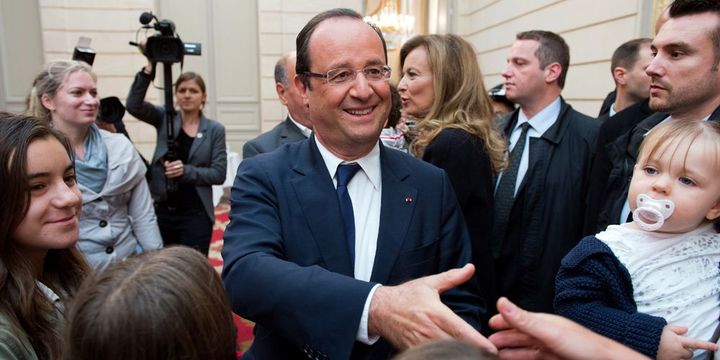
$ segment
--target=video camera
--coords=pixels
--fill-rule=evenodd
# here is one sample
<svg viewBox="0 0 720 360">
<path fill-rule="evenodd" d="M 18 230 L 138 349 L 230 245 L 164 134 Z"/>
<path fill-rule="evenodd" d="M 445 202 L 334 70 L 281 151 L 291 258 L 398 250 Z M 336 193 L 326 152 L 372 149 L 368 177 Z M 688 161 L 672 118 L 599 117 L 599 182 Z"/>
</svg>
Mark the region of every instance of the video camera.
<svg viewBox="0 0 720 360">
<path fill-rule="evenodd" d="M 139 19 L 143 29 L 154 29 L 158 31 L 155 35 L 148 37 L 145 45 L 142 49 L 143 53 L 151 62 L 169 64 L 182 62 L 184 55 L 192 55 L 197 56 L 201 55 L 201 43 L 184 43 L 176 32 L 174 22 L 167 19 L 160 20 L 150 12 L 143 12 Z M 131 45 L 138 46 L 136 42 L 130 42 Z M 150 23 L 154 20 L 154 23 Z"/>
<path fill-rule="evenodd" d="M 178 151 L 174 133 L 174 119 L 176 115 L 173 104 L 172 83 L 172 63 L 181 63 L 181 69 L 184 55 L 201 55 L 201 43 L 183 43 L 175 29 L 175 24 L 169 19 L 160 20 L 150 12 L 143 12 L 138 20 L 142 25 L 141 29 L 156 29 L 157 33 L 147 38 L 145 46 L 141 47 L 137 42 L 130 42 L 130 45 L 138 46 L 153 66 L 152 77 L 155 73 L 155 67 L 157 63 L 163 63 L 164 99 L 165 103 L 164 120 L 166 124 L 167 151 L 163 156 L 163 161 L 174 161 L 178 159 Z M 166 179 L 166 189 L 168 193 L 178 192 L 178 182 L 172 179 Z"/>
</svg>

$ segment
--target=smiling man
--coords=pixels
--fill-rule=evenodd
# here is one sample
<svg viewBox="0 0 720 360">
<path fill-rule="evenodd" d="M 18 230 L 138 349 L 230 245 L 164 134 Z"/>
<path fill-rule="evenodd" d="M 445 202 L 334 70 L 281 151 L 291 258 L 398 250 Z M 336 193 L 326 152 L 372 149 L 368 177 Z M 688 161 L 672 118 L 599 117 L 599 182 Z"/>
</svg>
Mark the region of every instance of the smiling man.
<svg viewBox="0 0 720 360">
<path fill-rule="evenodd" d="M 678 121 L 703 119 L 720 122 L 720 2 L 713 0 L 675 0 L 671 5 L 668 12 L 670 18 L 662 25 L 651 46 L 654 57 L 645 71 L 651 77 L 649 107 L 657 113 L 640 122 L 628 133 L 620 137 L 607 147 L 612 166 L 604 193 L 604 202 L 598 211 L 597 230 L 604 230 L 608 225 L 625 223 L 631 217 L 630 208 L 627 198 L 630 179 L 637 157 L 639 146 L 647 133 L 655 126 L 665 121 Z"/>
<path fill-rule="evenodd" d="M 235 312 L 256 322 L 255 339 L 245 357 L 262 359 L 327 358 L 385 359 L 397 350 L 437 338 L 457 337 L 495 352 L 494 346 L 477 332 L 480 315 L 485 311 L 472 275 L 471 252 L 468 234 L 448 178 L 443 171 L 400 152 L 384 148 L 378 139 L 388 115 L 390 105 L 389 70 L 383 37 L 353 10 L 334 9 L 313 17 L 297 36 L 297 58 L 295 83 L 308 109 L 314 132 L 309 139 L 242 161 L 231 194 L 231 221 L 225 232 L 223 279 Z"/>
</svg>

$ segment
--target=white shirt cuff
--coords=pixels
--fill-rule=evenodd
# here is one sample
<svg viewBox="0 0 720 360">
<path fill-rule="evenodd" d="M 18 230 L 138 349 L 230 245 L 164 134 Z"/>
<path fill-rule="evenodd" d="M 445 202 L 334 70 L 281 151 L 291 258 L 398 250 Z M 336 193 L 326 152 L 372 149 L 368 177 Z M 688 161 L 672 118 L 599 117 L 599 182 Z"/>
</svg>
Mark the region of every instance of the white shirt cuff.
<svg viewBox="0 0 720 360">
<path fill-rule="evenodd" d="M 356 340 L 363 343 L 368 345 L 372 345 L 378 341 L 380 337 L 377 335 L 369 336 L 368 331 L 368 325 L 369 307 L 373 296 L 375 292 L 381 285 L 377 284 L 372 288 L 367 297 L 365 302 L 356 337 Z"/>
</svg>

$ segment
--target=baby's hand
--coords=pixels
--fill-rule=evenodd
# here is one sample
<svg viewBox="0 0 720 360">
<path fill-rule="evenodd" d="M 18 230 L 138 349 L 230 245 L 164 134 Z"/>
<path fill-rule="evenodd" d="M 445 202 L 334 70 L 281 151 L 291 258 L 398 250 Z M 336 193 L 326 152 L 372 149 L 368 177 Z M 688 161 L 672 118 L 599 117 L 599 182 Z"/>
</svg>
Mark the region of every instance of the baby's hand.
<svg viewBox="0 0 720 360">
<path fill-rule="evenodd" d="M 718 346 L 714 343 L 695 339 L 688 338 L 682 335 L 687 333 L 687 327 L 668 325 L 664 327 L 662 334 L 657 355 L 657 360 L 674 359 L 688 359 L 692 358 L 693 350 L 698 349 L 704 349 L 712 351 L 716 351 Z"/>
</svg>

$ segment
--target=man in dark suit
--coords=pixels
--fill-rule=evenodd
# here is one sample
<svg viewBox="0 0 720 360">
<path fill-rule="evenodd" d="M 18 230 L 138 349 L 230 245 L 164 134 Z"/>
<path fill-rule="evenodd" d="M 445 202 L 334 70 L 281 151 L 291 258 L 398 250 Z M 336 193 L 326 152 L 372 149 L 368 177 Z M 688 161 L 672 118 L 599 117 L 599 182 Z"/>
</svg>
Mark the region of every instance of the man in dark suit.
<svg viewBox="0 0 720 360">
<path fill-rule="evenodd" d="M 308 118 L 308 112 L 298 91 L 293 82 L 295 75 L 296 52 L 294 51 L 282 56 L 275 65 L 274 74 L 277 94 L 280 101 L 287 108 L 288 114 L 285 120 L 270 130 L 247 142 L 243 146 L 243 160 L 258 154 L 272 151 L 284 144 L 291 143 L 306 139 L 310 136 L 312 126 Z"/>
<path fill-rule="evenodd" d="M 510 156 L 508 168 L 501 173 L 495 191 L 495 215 L 492 238 L 498 288 L 497 293 L 508 297 L 521 306 L 534 311 L 553 312 L 554 280 L 562 258 L 580 240 L 585 207 L 584 202 L 589 171 L 599 125 L 595 120 L 576 111 L 562 99 L 561 94 L 569 64 L 569 48 L 561 36 L 551 32 L 538 30 L 519 33 L 509 52 L 508 64 L 502 74 L 505 79 L 506 97 L 520 106 L 500 123 L 510 143 Z"/>
<path fill-rule="evenodd" d="M 234 311 L 256 323 L 255 339 L 245 358 L 272 359 L 383 359 L 404 348 L 433 339 L 451 337 L 463 339 L 494 352 L 496 347 L 476 331 L 483 308 L 474 279 L 469 237 L 447 175 L 438 168 L 381 145 L 378 137 L 390 110 L 389 69 L 383 36 L 352 9 L 333 9 L 317 15 L 303 28 L 296 39 L 298 52 L 295 82 L 309 110 L 315 134 L 311 138 L 241 162 L 232 192 L 230 222 L 225 233 L 223 278 Z"/>
<path fill-rule="evenodd" d="M 653 57 L 650 48 L 651 38 L 639 38 L 624 43 L 616 49 L 612 56 L 611 67 L 612 75 L 616 85 L 617 93 L 616 98 L 610 105 L 607 113 L 598 117 L 598 121 L 602 123 L 598 135 L 596 150 L 592 165 L 588 190 L 587 207 L 585 217 L 583 235 L 594 235 L 598 231 L 597 226 L 598 212 L 606 196 L 607 179 L 612 167 L 608 154 L 607 146 L 621 136 L 629 131 L 641 121 L 653 113 L 649 106 L 649 89 L 650 77 L 644 72 Z"/>
</svg>

